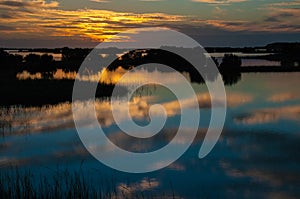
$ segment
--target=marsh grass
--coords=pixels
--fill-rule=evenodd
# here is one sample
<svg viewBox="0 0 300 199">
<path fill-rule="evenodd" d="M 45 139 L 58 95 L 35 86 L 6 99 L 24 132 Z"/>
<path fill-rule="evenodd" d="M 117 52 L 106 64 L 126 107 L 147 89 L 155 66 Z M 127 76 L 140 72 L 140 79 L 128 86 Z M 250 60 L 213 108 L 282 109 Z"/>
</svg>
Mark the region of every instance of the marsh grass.
<svg viewBox="0 0 300 199">
<path fill-rule="evenodd" d="M 61 171 L 54 171 L 51 175 L 37 174 L 29 169 L 10 168 L 0 171 L 0 198 L 5 199 L 57 199 L 61 198 L 68 199 L 88 199 L 97 198 L 102 199 L 137 198 L 135 199 L 144 198 L 176 198 L 174 192 L 169 194 L 165 193 L 160 193 L 150 190 L 140 190 L 130 191 L 130 183 L 120 190 L 120 183 L 117 183 L 117 179 L 113 175 L 109 177 L 105 177 L 101 175 L 101 172 L 95 172 L 94 175 L 86 175 L 81 169 L 77 171 L 69 171 L 68 169 Z"/>
<path fill-rule="evenodd" d="M 33 198 L 45 198 L 49 199 L 54 198 L 107 198 L 106 195 L 112 195 L 111 193 L 107 194 L 102 189 L 100 185 L 94 184 L 86 179 L 86 177 L 80 172 L 70 172 L 66 171 L 62 172 L 58 172 L 50 177 L 42 176 L 43 175 L 38 176 L 34 175 L 30 170 L 22 171 L 18 169 L 14 169 L 5 173 L 1 172 L 0 177 L 0 198 L 13 199 L 21 198 L 26 199 Z"/>
</svg>

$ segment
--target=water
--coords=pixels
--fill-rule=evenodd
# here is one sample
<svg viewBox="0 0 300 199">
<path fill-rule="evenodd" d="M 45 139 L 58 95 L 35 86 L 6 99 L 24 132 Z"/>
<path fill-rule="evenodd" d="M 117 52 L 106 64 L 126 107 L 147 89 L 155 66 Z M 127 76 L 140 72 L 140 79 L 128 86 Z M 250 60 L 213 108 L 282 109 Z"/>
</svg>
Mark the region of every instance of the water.
<svg viewBox="0 0 300 199">
<path fill-rule="evenodd" d="M 217 144 L 211 153 L 203 159 L 198 159 L 198 153 L 205 134 L 210 115 L 209 106 L 209 99 L 205 86 L 193 83 L 193 87 L 197 90 L 201 104 L 201 120 L 198 134 L 193 144 L 183 156 L 165 169 L 145 174 L 130 174 L 117 171 L 109 168 L 100 163 L 89 154 L 83 146 L 74 127 L 70 103 L 63 103 L 51 106 L 25 108 L 21 107 L 1 108 L 1 129 L 3 135 L 0 141 L 0 164 L 2 172 L 8 172 L 12 166 L 16 166 L 20 169 L 29 168 L 33 173 L 51 178 L 55 173 L 67 171 L 77 171 L 101 186 L 115 186 L 114 192 L 122 196 L 132 197 L 142 193 L 150 197 L 213 198 L 300 198 L 300 172 L 300 96 L 299 89 L 296 85 L 300 84 L 299 73 L 257 73 L 255 74 L 242 74 L 242 79 L 237 84 L 226 87 L 228 107 L 226 120 L 223 132 Z M 108 137 L 119 145 L 133 151 L 140 152 L 157 149 L 170 141 L 174 135 L 180 116 L 179 107 L 173 104 L 167 113 L 168 119 L 165 134 L 147 142 L 140 142 L 127 139 L 115 125 L 110 110 L 108 102 L 99 100 L 96 104 L 97 115 L 101 125 L 105 127 Z M 149 122 L 148 107 L 156 101 L 165 104 L 172 103 L 169 92 L 159 87 L 149 87 L 141 91 L 142 95 L 136 95 L 131 104 L 131 113 L 136 122 L 143 125 Z M 78 106 L 84 107 L 82 102 L 78 102 Z M 156 99 L 152 96 L 161 96 Z"/>
<path fill-rule="evenodd" d="M 226 53 L 210 53 L 208 54 L 212 57 L 214 57 L 217 59 L 218 63 L 222 63 L 222 58 L 223 58 L 225 54 L 232 54 L 237 56 L 242 57 L 242 67 L 255 66 L 281 66 L 281 65 L 280 61 L 273 61 L 262 59 L 258 59 L 253 57 L 261 57 L 269 55 L 271 55 L 274 53 L 251 53 L 233 52 L 228 52 Z"/>
<path fill-rule="evenodd" d="M 245 67 L 251 67 L 249 66 L 253 67 L 268 66 L 281 66 L 281 63 L 278 61 L 272 61 L 261 59 L 256 59 L 250 58 L 252 59 L 246 59 L 242 58 L 242 65 L 240 66 Z M 218 57 L 216 58 L 218 62 L 218 63 L 222 63 L 222 58 L 224 57 Z"/>
<path fill-rule="evenodd" d="M 242 68 L 244 66 L 281 66 L 281 63 L 278 61 L 272 61 L 260 59 L 242 59 L 242 66 L 241 64 Z"/>
</svg>

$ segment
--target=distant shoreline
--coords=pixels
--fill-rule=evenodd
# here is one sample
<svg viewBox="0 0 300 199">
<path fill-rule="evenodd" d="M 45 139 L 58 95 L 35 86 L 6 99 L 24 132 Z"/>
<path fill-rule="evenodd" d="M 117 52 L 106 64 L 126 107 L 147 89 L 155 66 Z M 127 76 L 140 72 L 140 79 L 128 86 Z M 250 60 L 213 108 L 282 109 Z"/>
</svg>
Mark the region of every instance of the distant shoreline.
<svg viewBox="0 0 300 199">
<path fill-rule="evenodd" d="M 241 73 L 258 73 L 275 72 L 300 72 L 300 67 L 293 67 L 275 66 L 244 66 L 246 67 L 241 67 L 240 70 Z"/>
</svg>

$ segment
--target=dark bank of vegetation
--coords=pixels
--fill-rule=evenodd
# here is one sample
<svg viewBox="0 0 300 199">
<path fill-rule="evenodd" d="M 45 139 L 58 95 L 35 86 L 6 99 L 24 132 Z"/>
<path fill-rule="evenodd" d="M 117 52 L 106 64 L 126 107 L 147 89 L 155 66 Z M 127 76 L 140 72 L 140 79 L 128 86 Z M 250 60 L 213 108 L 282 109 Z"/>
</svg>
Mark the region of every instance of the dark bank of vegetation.
<svg viewBox="0 0 300 199">
<path fill-rule="evenodd" d="M 57 69 L 61 69 L 66 72 L 74 71 L 78 71 L 78 70 L 85 58 L 91 50 L 89 49 L 74 49 L 64 48 L 59 51 L 62 53 L 62 60 L 58 61 L 54 60 L 52 55 L 46 53 L 42 55 L 31 53 L 23 57 L 23 56 L 15 54 L 11 54 L 3 50 L 4 49 L 0 50 L 0 69 L 1 79 L 16 79 L 16 74 L 25 71 L 29 72 L 31 74 L 41 73 L 43 78 L 51 78 L 53 74 Z"/>
<path fill-rule="evenodd" d="M 0 49 L 0 90 L 1 94 L 0 103 L 2 105 L 22 104 L 27 105 L 33 105 L 52 104 L 60 102 L 72 100 L 72 92 L 74 80 L 57 80 L 53 79 L 53 74 L 59 69 L 65 72 L 77 72 L 79 68 L 86 57 L 91 51 L 91 49 L 78 49 L 63 48 L 59 49 L 26 49 L 26 52 L 33 52 L 26 56 L 14 55 L 7 52 L 3 49 Z M 274 43 L 263 47 L 249 48 L 205 48 L 210 52 L 234 52 L 255 53 L 262 52 L 271 54 L 255 57 L 254 58 L 264 59 L 281 62 L 281 67 L 277 66 L 255 67 L 241 67 L 241 57 L 230 54 L 226 54 L 220 64 L 215 58 L 214 60 L 223 78 L 225 85 L 231 85 L 237 83 L 241 78 L 241 72 L 289 72 L 300 71 L 299 62 L 300 64 L 300 43 Z M 170 66 L 176 70 L 182 72 L 188 72 L 192 82 L 203 83 L 207 80 L 212 81 L 218 76 L 209 72 L 205 75 L 205 80 L 189 62 L 183 58 L 167 50 L 155 49 L 142 49 L 128 52 L 120 58 L 115 57 L 115 60 L 107 68 L 112 71 L 121 66 L 127 70 L 142 64 L 151 63 L 158 63 Z M 112 84 L 99 83 L 96 95 L 98 97 L 109 97 L 114 87 Z M 27 80 L 19 80 L 15 77 L 24 70 L 31 74 L 41 73 L 41 79 Z M 52 55 L 47 53 L 62 53 L 62 60 L 54 60 Z M 107 53 L 115 54 L 120 53 L 120 49 L 107 49 Z M 46 53 L 42 55 L 34 54 L 34 50 Z M 198 51 L 189 52 L 189 49 L 180 49 L 187 53 L 194 53 Z M 99 72 L 87 69 L 91 75 Z M 92 82 L 81 82 L 87 85 Z M 205 61 L 205 56 L 200 59 Z M 200 52 L 198 56 L 203 56 Z"/>
<path fill-rule="evenodd" d="M 24 57 L 17 55 L 12 55 L 4 51 L 3 50 L 0 54 L 1 67 L 0 90 L 3 97 L 0 98 L 0 105 L 12 105 L 16 104 L 27 105 L 34 105 L 53 104 L 66 101 L 71 101 L 74 81 L 66 79 L 58 80 L 53 79 L 53 75 L 56 70 L 61 69 L 66 72 L 78 71 L 78 70 L 86 56 L 90 51 L 87 49 L 70 49 L 64 48 L 62 52 L 63 54 L 61 61 L 55 61 L 51 55 L 44 54 L 44 55 L 29 54 Z M 115 59 L 108 68 L 108 69 L 113 71 L 120 66 L 127 70 L 138 65 L 148 63 L 159 63 L 170 66 L 176 70 L 182 72 L 189 72 L 192 82 L 204 83 L 204 79 L 190 63 L 181 57 L 169 51 L 148 49 L 149 50 L 140 50 L 132 51 L 126 54 L 119 59 Z M 114 87 L 113 84 L 102 83 L 98 83 L 96 97 L 110 97 Z M 16 75 L 25 70 L 31 74 L 41 73 L 41 79 L 35 79 L 17 80 Z M 213 74 L 209 73 L 205 77 L 212 81 L 216 78 L 217 73 Z M 96 84 L 91 82 L 80 82 L 87 89 L 89 84 Z M 94 74 L 99 71 L 93 71 L 89 69 L 90 74 Z M 145 57 L 143 54 L 146 52 Z"/>
<path fill-rule="evenodd" d="M 24 57 L 7 53 L 3 50 L 0 50 L 0 93 L 1 91 L 0 103 L 2 106 L 13 105 L 22 105 L 29 106 L 33 105 L 36 106 L 48 104 L 54 104 L 67 101 L 72 101 L 72 95 L 74 80 L 68 79 L 62 79 L 60 80 L 52 79 L 53 73 L 59 69 L 61 69 L 66 72 L 78 70 L 82 62 L 90 51 L 89 49 L 71 49 L 65 48 L 62 49 L 63 55 L 61 61 L 55 61 L 51 55 L 45 54 L 41 55 L 33 54 L 29 54 Z M 95 95 L 97 97 L 110 97 L 112 93 L 114 86 L 113 84 L 98 83 L 97 89 Z M 41 79 L 31 79 L 21 80 L 17 79 L 17 74 L 22 72 L 26 71 L 32 74 L 40 73 L 42 77 Z M 92 82 L 84 82 L 80 82 L 81 86 L 88 88 L 90 84 L 96 84 Z"/>
<path fill-rule="evenodd" d="M 300 67 L 300 43 L 274 43 L 266 46 L 266 48 L 274 52 L 274 54 L 267 55 L 262 58 L 269 60 L 282 62 L 281 63 L 281 66 L 287 68 L 289 68 Z"/>
<path fill-rule="evenodd" d="M 114 60 L 109 66 L 108 69 L 112 71 L 121 66 L 125 69 L 128 70 L 143 64 L 152 63 L 156 63 L 166 65 L 171 67 L 177 71 L 182 72 L 186 72 L 190 75 L 191 82 L 202 83 L 206 80 L 211 81 L 215 80 L 217 73 L 213 74 L 207 71 L 206 79 L 204 80 L 197 70 L 192 64 L 182 57 L 170 51 L 159 49 L 140 49 L 136 50 L 130 51 L 124 55 L 119 58 Z M 204 65 L 205 56 L 201 51 L 197 55 L 202 56 L 199 60 L 204 61 L 200 65 Z M 197 49 L 184 49 L 184 51 L 189 51 L 192 53 L 198 53 Z M 155 70 L 154 69 L 147 69 L 149 70 Z M 205 72 L 204 68 L 203 66 L 203 71 Z M 160 68 L 155 68 L 158 70 Z"/>
<path fill-rule="evenodd" d="M 209 47 L 205 49 L 210 53 L 218 52 L 227 53 L 242 52 L 240 53 L 256 54 L 256 56 L 252 56 L 240 57 L 246 59 L 260 59 L 272 61 L 277 61 L 281 63 L 281 67 L 284 67 L 284 69 L 279 69 L 275 67 L 271 67 L 263 69 L 262 68 L 254 67 L 246 69 L 245 72 L 251 71 L 252 72 L 266 72 L 271 72 L 284 71 L 286 72 L 295 71 L 294 67 L 300 67 L 300 43 L 289 43 L 280 42 L 276 43 L 272 43 L 265 46 L 259 47 L 252 47 L 236 48 L 224 47 L 220 48 L 216 47 Z"/>
<path fill-rule="evenodd" d="M 0 72 L 6 76 L 1 75 L 1 79 L 6 78 L 15 78 L 16 74 L 25 70 L 32 74 L 39 72 L 43 77 L 48 78 L 58 69 L 61 69 L 66 72 L 77 71 L 86 57 L 91 51 L 93 49 L 82 49 L 80 48 L 72 49 L 65 47 L 66 48 L 48 49 L 24 49 L 19 51 L 31 52 L 33 53 L 24 57 L 10 54 L 2 49 L 0 49 Z M 224 52 L 228 54 L 235 52 L 262 54 L 263 55 L 247 57 L 240 57 L 244 59 L 249 58 L 262 59 L 281 62 L 281 67 L 285 67 L 280 71 L 293 71 L 295 67 L 300 66 L 300 43 L 274 43 L 261 47 L 229 48 L 230 47 L 214 48 L 207 47 L 206 49 L 209 53 L 216 52 Z M 112 69 L 117 64 L 122 64 L 120 65 L 127 69 L 133 65 L 137 65 L 143 63 L 159 63 L 169 65 L 182 72 L 188 70 L 192 77 L 192 81 L 198 81 L 202 78 L 196 75 L 188 62 L 171 52 L 160 50 L 155 50 L 147 49 L 147 56 L 143 56 L 144 51 L 140 50 L 137 50 L 124 55 L 121 62 L 118 58 L 111 65 Z M 122 52 L 122 50 L 120 49 L 109 48 L 111 49 L 104 49 L 102 53 L 115 54 Z M 62 57 L 61 61 L 54 60 L 52 56 L 48 53 L 61 53 Z M 34 50 L 38 52 L 46 53 L 42 56 L 34 54 Z M 269 70 L 264 69 L 263 71 L 279 70 L 274 67 L 269 67 Z M 257 70 L 257 72 L 260 72 L 258 67 L 253 67 L 251 71 Z M 189 49 L 183 49 L 184 52 L 188 54 Z M 229 66 L 227 70 L 232 70 Z M 194 53 L 198 53 L 195 50 Z"/>
<path fill-rule="evenodd" d="M 37 80 L 0 80 L 0 90 L 1 94 L 0 101 L 0 105 L 4 106 L 13 105 L 38 106 L 41 106 L 47 104 L 56 104 L 61 102 L 72 101 L 72 94 L 73 90 L 74 80 L 54 80 L 41 79 Z M 96 98 L 110 97 L 112 93 L 114 86 L 113 84 L 98 84 L 97 89 L 95 95 Z M 83 88 L 87 88 L 91 86 L 90 84 L 96 84 L 91 82 L 79 82 Z M 86 99 L 84 96 L 80 100 Z M 124 87 L 124 93 L 126 91 Z"/>
</svg>

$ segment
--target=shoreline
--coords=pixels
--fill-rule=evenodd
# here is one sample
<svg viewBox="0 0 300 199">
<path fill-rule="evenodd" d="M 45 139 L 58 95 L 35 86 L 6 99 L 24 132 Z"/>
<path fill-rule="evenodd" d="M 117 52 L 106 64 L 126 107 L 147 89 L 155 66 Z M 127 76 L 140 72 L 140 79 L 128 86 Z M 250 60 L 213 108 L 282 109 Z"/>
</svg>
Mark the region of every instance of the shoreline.
<svg viewBox="0 0 300 199">
<path fill-rule="evenodd" d="M 293 67 L 275 66 L 243 66 L 245 67 L 240 67 L 240 72 L 243 73 L 253 72 L 254 73 L 263 72 L 261 73 L 270 72 L 300 72 L 300 67 Z"/>
</svg>

